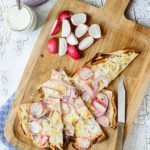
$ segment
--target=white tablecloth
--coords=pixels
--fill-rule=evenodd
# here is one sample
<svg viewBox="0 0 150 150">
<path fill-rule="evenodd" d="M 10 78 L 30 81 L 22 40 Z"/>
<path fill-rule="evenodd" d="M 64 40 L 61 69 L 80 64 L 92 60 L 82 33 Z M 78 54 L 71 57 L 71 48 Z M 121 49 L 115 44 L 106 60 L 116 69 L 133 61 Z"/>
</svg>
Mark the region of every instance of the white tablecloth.
<svg viewBox="0 0 150 150">
<path fill-rule="evenodd" d="M 51 7 L 55 4 L 56 0 L 50 0 L 46 3 L 40 6 L 35 8 L 35 10 L 37 13 L 39 22 L 38 27 L 34 32 L 26 34 L 18 34 L 11 32 L 5 27 L 4 20 L 4 14 L 8 7 L 15 4 L 15 0 L 1 0 L 0 3 L 0 108 L 17 88 L 24 70 L 26 64 L 28 60 L 35 42 L 37 38 L 42 25 Z M 131 132 L 125 143 L 125 150 L 150 150 L 150 87 L 148 89 L 140 109 L 136 120 L 134 124 Z M 150 0 L 132 0 L 131 3 L 126 12 L 126 16 L 131 19 L 148 27 L 150 27 Z M 105 0 L 81 0 L 96 6 L 99 7 L 103 5 Z M 6 149 L 0 141 L 0 150 Z"/>
</svg>

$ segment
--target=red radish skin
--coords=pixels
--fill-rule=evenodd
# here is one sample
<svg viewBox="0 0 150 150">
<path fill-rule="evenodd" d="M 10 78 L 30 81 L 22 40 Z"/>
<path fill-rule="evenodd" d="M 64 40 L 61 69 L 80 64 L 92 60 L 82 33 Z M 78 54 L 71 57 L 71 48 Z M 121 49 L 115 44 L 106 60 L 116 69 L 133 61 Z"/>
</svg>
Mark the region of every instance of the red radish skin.
<svg viewBox="0 0 150 150">
<path fill-rule="evenodd" d="M 40 145 L 43 146 L 48 142 L 49 138 L 48 136 L 44 135 L 42 135 L 40 139 Z"/>
<path fill-rule="evenodd" d="M 50 35 L 54 35 L 58 33 L 60 31 L 62 22 L 61 21 L 57 19 L 56 21 L 55 19 L 55 21 L 50 32 Z"/>
<path fill-rule="evenodd" d="M 67 51 L 69 56 L 72 58 L 76 60 L 80 59 L 80 55 L 77 48 L 76 47 L 72 45 L 68 45 Z"/>
<path fill-rule="evenodd" d="M 92 70 L 91 69 L 87 67 L 84 67 L 79 70 L 79 75 L 80 79 L 85 81 L 93 78 L 94 74 Z"/>
<path fill-rule="evenodd" d="M 58 51 L 58 39 L 56 38 L 51 38 L 48 42 L 48 52 L 52 54 L 56 54 Z"/>
<path fill-rule="evenodd" d="M 63 11 L 59 14 L 58 19 L 62 21 L 63 20 L 68 18 L 72 16 L 70 15 L 72 15 L 70 11 L 65 10 Z"/>
</svg>

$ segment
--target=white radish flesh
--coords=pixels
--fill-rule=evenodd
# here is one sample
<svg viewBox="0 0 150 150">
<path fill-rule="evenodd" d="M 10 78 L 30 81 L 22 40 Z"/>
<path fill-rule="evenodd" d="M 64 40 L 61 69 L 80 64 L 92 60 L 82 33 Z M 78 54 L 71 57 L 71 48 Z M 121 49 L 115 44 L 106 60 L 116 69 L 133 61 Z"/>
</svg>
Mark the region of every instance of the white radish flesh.
<svg viewBox="0 0 150 150">
<path fill-rule="evenodd" d="M 78 41 L 75 35 L 71 32 L 69 36 L 67 38 L 67 43 L 71 45 L 77 45 L 78 43 Z"/>
<path fill-rule="evenodd" d="M 105 127 L 109 127 L 109 122 L 110 124 L 109 119 L 107 116 L 98 116 L 100 117 L 96 118 L 96 121 L 101 125 Z"/>
<path fill-rule="evenodd" d="M 72 45 L 68 45 L 67 51 L 69 56 L 76 60 L 80 59 L 80 55 L 77 48 L 76 47 Z"/>
<path fill-rule="evenodd" d="M 88 48 L 94 43 L 94 39 L 93 38 L 89 36 L 90 37 L 87 37 L 80 42 L 79 45 L 79 50 L 84 50 Z"/>
<path fill-rule="evenodd" d="M 71 16 L 71 12 L 66 10 L 63 11 L 59 14 L 58 19 L 62 21 L 63 20 L 69 18 Z"/>
<path fill-rule="evenodd" d="M 42 104 L 38 102 L 39 103 L 33 103 L 30 108 L 30 111 L 32 115 L 36 117 L 40 116 L 43 112 L 44 109 Z"/>
<path fill-rule="evenodd" d="M 48 52 L 51 53 L 57 53 L 58 51 L 57 38 L 53 38 L 49 40 L 48 43 Z"/>
<path fill-rule="evenodd" d="M 71 29 L 70 24 L 68 20 L 64 19 L 62 22 L 62 37 L 68 37 L 71 32 Z"/>
<path fill-rule="evenodd" d="M 97 39 L 101 37 L 101 30 L 99 25 L 97 24 L 92 24 L 89 28 L 89 35 L 94 38 Z"/>
<path fill-rule="evenodd" d="M 66 54 L 67 50 L 67 42 L 65 38 L 59 38 L 59 56 L 62 56 Z"/>
<path fill-rule="evenodd" d="M 71 21 L 73 25 L 77 26 L 81 24 L 84 24 L 87 20 L 87 15 L 84 13 L 78 13 L 71 16 Z"/>
<path fill-rule="evenodd" d="M 77 138 L 78 147 L 82 149 L 88 149 L 90 147 L 91 143 L 89 139 L 87 138 Z"/>
<path fill-rule="evenodd" d="M 94 74 L 92 70 L 90 68 L 86 67 L 83 68 L 79 70 L 79 75 L 81 80 L 87 80 L 92 78 Z"/>
<path fill-rule="evenodd" d="M 75 34 L 77 38 L 79 38 L 83 36 L 88 30 L 88 26 L 84 24 L 80 24 L 75 30 Z"/>
<path fill-rule="evenodd" d="M 61 21 L 59 20 L 55 20 L 55 21 L 50 32 L 50 35 L 54 35 L 58 33 L 60 31 L 61 25 Z"/>
<path fill-rule="evenodd" d="M 42 127 L 37 121 L 33 121 L 29 123 L 29 128 L 30 132 L 34 134 L 38 134 L 42 129 Z"/>
</svg>

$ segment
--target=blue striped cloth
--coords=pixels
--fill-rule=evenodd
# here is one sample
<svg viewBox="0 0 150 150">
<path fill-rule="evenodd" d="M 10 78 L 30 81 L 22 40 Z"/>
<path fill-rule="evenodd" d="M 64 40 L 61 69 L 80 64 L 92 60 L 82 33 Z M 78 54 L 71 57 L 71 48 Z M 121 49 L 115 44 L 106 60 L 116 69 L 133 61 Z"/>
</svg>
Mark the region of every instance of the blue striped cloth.
<svg viewBox="0 0 150 150">
<path fill-rule="evenodd" d="M 0 142 L 6 146 L 8 150 L 17 150 L 17 149 L 7 142 L 4 136 L 4 129 L 7 117 L 13 101 L 14 99 L 15 94 L 13 94 L 1 108 L 0 106 Z"/>
</svg>

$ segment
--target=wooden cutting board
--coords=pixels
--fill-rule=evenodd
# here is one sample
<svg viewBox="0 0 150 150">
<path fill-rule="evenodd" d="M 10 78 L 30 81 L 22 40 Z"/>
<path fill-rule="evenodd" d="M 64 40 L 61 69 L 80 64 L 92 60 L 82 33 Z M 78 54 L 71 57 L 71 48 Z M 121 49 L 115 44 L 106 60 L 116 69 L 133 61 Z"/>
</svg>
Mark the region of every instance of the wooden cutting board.
<svg viewBox="0 0 150 150">
<path fill-rule="evenodd" d="M 73 73 L 77 67 L 82 66 L 86 61 L 90 59 L 98 52 L 102 52 L 104 53 L 111 52 L 122 49 L 131 48 L 142 52 L 140 56 L 108 87 L 116 91 L 118 83 L 120 79 L 124 79 L 127 92 L 127 121 L 125 133 L 125 137 L 127 136 L 130 130 L 135 117 L 139 107 L 141 103 L 149 80 L 150 72 L 150 30 L 129 20 L 124 17 L 124 12 L 130 0 L 108 0 L 103 8 L 98 8 L 84 3 L 77 0 L 59 0 L 50 12 L 37 41 L 25 70 L 22 80 L 16 94 L 15 99 L 10 112 L 6 123 L 5 132 L 5 136 L 8 141 L 12 144 L 20 149 L 25 150 L 33 150 L 37 149 L 26 137 L 23 132 L 21 128 L 17 114 L 17 110 L 20 104 L 25 103 L 31 102 L 31 95 L 36 91 L 36 87 L 40 84 L 49 79 L 52 69 L 63 68 L 69 74 Z M 57 55 L 49 55 L 46 50 L 47 42 L 49 38 L 49 33 L 53 23 L 56 18 L 58 13 L 63 10 L 69 10 L 75 13 L 80 12 L 86 12 L 90 17 L 91 23 L 98 23 L 102 28 L 103 37 L 95 42 L 95 44 L 85 51 L 83 53 L 84 57 L 78 61 L 74 61 L 68 56 L 60 57 Z M 117 129 L 107 129 L 105 131 L 108 137 L 108 139 L 101 143 L 95 145 L 90 149 L 97 150 L 113 150 L 116 139 L 116 133 Z M 73 149 L 70 144 L 69 149 Z"/>
</svg>

